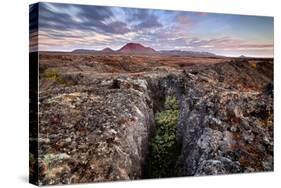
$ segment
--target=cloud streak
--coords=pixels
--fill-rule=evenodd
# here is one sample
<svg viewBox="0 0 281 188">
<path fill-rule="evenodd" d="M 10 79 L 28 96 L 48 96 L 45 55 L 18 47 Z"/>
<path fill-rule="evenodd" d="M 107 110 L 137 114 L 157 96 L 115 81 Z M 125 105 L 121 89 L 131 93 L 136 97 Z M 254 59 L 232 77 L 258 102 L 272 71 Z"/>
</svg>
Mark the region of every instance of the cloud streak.
<svg viewBox="0 0 281 188">
<path fill-rule="evenodd" d="M 216 38 L 208 40 L 201 40 L 197 38 L 195 38 L 189 41 L 188 46 L 195 47 L 200 47 L 204 48 L 204 47 L 208 48 L 223 49 L 236 49 L 234 48 L 254 49 L 273 48 L 273 44 L 265 43 L 252 43 L 247 41 L 236 39 L 231 38 L 227 37 L 223 37 L 221 38 Z"/>
<path fill-rule="evenodd" d="M 233 52 L 233 54 L 242 53 L 245 55 L 251 55 L 264 50 L 268 56 L 273 56 L 273 19 L 269 17 L 246 16 L 193 12 L 173 11 L 129 8 L 98 6 L 79 5 L 51 3 L 41 3 L 30 6 L 30 49 L 35 50 L 68 51 L 78 48 L 97 49 L 108 47 L 116 49 L 128 42 L 138 42 L 156 49 L 157 50 L 171 50 L 176 49 L 213 52 L 224 55 L 225 51 Z"/>
</svg>

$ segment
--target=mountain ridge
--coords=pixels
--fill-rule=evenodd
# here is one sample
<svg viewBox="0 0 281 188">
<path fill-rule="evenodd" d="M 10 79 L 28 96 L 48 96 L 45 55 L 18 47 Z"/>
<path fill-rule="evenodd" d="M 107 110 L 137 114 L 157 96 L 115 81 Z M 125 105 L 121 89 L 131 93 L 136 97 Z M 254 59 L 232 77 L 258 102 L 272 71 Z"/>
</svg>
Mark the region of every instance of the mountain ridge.
<svg viewBox="0 0 281 188">
<path fill-rule="evenodd" d="M 117 51 L 117 52 L 126 53 L 156 53 L 158 52 L 154 49 L 150 47 L 146 47 L 139 43 L 128 43 L 122 47 L 118 50 Z"/>
<path fill-rule="evenodd" d="M 126 44 L 120 48 L 116 50 L 110 49 L 112 48 L 107 47 L 101 50 L 78 49 L 76 49 L 71 52 L 78 53 L 113 53 L 132 54 L 150 54 L 175 55 L 182 56 L 201 57 L 216 57 L 220 56 L 213 53 L 202 51 L 201 52 L 195 51 L 174 50 L 160 50 L 158 51 L 148 46 L 145 46 L 139 43 L 135 43 L 131 42 Z"/>
<path fill-rule="evenodd" d="M 101 52 L 110 53 L 115 51 L 111 49 L 112 48 L 107 47 L 105 48 L 99 52 Z"/>
</svg>

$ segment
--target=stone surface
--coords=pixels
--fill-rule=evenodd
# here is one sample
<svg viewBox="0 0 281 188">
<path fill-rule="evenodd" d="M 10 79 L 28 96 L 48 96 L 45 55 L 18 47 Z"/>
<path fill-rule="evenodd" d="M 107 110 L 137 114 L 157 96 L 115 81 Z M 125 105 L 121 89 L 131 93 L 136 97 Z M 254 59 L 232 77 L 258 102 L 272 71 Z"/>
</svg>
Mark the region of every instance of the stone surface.
<svg viewBox="0 0 281 188">
<path fill-rule="evenodd" d="M 43 73 L 40 78 L 39 111 L 39 179 L 39 185 L 65 184 L 119 180 L 142 179 L 148 151 L 149 140 L 155 129 L 154 120 L 154 113 L 162 109 L 166 95 L 175 95 L 179 101 L 180 113 L 177 128 L 177 142 L 181 145 L 181 149 L 177 164 L 183 169 L 181 176 L 194 176 L 263 171 L 273 171 L 273 165 L 273 64 L 269 62 L 258 62 L 255 70 L 248 62 L 230 61 L 218 64 L 194 65 L 180 68 L 161 66 L 157 63 L 147 66 L 147 64 L 139 66 L 133 63 L 117 66 L 107 57 L 98 57 L 78 56 L 69 59 L 64 59 L 60 65 L 49 64 L 45 67 L 53 68 L 59 75 L 56 80 L 46 78 Z M 42 57 L 42 62 L 54 61 L 61 56 Z M 103 58 L 106 63 L 99 63 L 99 58 Z M 143 70 L 147 71 L 132 72 L 129 70 Z M 110 73 L 117 70 L 118 74 Z M 77 66 L 76 61 L 82 63 Z"/>
<path fill-rule="evenodd" d="M 181 98 L 182 110 L 178 130 L 178 139 L 182 141 L 182 158 L 184 165 L 184 171 L 185 175 L 206 175 L 273 170 L 273 99 L 271 94 L 263 91 L 271 81 L 272 78 L 252 69 L 244 62 L 232 62 L 227 64 L 208 66 L 199 73 L 194 76 L 191 71 L 187 70 L 183 90 Z M 222 84 L 218 78 L 224 74 L 224 81 Z"/>
</svg>

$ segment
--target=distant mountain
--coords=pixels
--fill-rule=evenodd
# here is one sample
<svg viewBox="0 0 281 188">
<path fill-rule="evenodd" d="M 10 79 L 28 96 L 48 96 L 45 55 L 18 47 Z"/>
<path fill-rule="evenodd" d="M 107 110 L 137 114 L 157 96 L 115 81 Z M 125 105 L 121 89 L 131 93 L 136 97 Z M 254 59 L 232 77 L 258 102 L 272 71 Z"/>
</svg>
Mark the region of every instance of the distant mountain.
<svg viewBox="0 0 281 188">
<path fill-rule="evenodd" d="M 153 53 L 157 53 L 157 51 L 152 48 L 148 47 L 146 47 L 138 43 L 128 43 L 122 47 L 118 50 L 117 51 L 117 52 L 124 53 L 147 53 L 151 54 Z"/>
<path fill-rule="evenodd" d="M 114 52 L 115 51 L 108 47 L 106 48 L 105 48 L 99 52 L 110 53 Z"/>
<path fill-rule="evenodd" d="M 128 43 L 119 49 L 115 51 L 108 47 L 103 49 L 104 50 L 94 50 L 82 49 L 78 49 L 71 51 L 74 53 L 120 53 L 139 54 L 155 54 L 172 55 L 181 56 L 200 57 L 219 57 L 219 56 L 213 53 L 205 52 L 190 51 L 174 50 L 167 50 L 157 51 L 150 47 L 146 47 L 141 44 L 137 43 Z"/>
<path fill-rule="evenodd" d="M 242 55 L 240 55 L 239 58 L 248 58 L 246 56 Z"/>
<path fill-rule="evenodd" d="M 71 52 L 76 53 L 94 53 L 99 51 L 96 50 L 82 49 L 81 49 L 76 49 Z"/>
<path fill-rule="evenodd" d="M 217 57 L 217 55 L 213 53 L 208 52 L 204 52 L 190 51 L 173 50 L 163 50 L 165 51 L 160 51 L 161 54 L 172 55 L 184 56 L 199 57 Z"/>
</svg>

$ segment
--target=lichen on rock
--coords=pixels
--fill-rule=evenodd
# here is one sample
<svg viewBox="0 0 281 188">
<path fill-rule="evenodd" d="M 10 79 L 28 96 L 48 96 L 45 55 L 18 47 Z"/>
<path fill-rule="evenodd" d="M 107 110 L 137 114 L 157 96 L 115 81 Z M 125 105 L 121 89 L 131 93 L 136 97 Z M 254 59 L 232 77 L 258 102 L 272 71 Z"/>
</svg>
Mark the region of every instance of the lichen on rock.
<svg viewBox="0 0 281 188">
<path fill-rule="evenodd" d="M 177 68 L 176 65 L 165 66 L 159 62 L 139 66 L 137 57 L 130 57 L 130 63 L 126 63 L 122 58 L 114 57 L 126 64 L 122 66 L 105 57 L 85 56 L 69 56 L 71 60 L 61 64 L 46 63 L 45 71 L 52 67 L 53 72 L 40 77 L 39 110 L 39 138 L 30 138 L 39 142 L 38 158 L 30 154 L 32 167 L 38 162 L 39 172 L 39 185 L 46 185 L 79 183 L 163 177 L 194 176 L 250 172 L 273 171 L 273 63 L 255 60 L 255 68 L 248 62 L 230 61 L 212 64 L 193 64 L 189 66 Z M 59 61 L 61 55 L 42 55 L 43 64 L 47 62 Z M 59 78 L 65 81 L 61 83 L 52 78 Z M 98 61 L 104 59 L 104 64 Z"/>
</svg>

